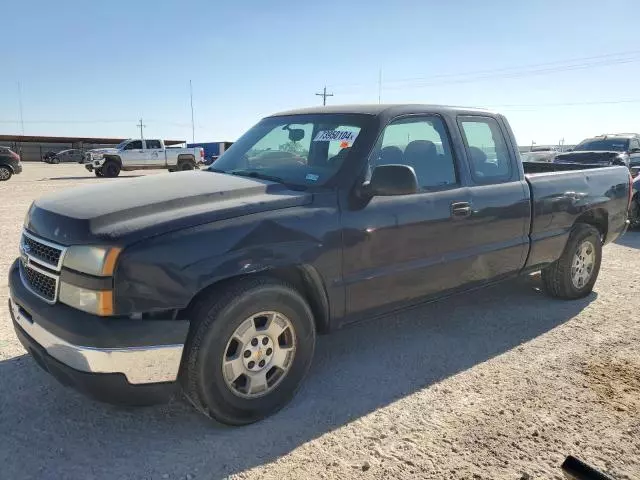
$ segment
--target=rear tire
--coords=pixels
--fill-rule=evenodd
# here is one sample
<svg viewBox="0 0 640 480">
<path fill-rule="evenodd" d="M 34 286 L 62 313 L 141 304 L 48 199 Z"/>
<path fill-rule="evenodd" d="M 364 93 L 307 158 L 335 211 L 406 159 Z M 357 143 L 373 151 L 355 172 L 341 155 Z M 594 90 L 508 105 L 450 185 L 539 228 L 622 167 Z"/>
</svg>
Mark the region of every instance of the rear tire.
<svg viewBox="0 0 640 480">
<path fill-rule="evenodd" d="M 12 170 L 8 167 L 4 166 L 0 166 L 0 181 L 8 181 L 11 177 L 13 174 Z"/>
<path fill-rule="evenodd" d="M 184 160 L 186 161 L 181 161 L 178 165 L 178 170 L 183 171 L 193 170 L 197 167 L 195 165 L 192 161 L 188 160 Z"/>
<path fill-rule="evenodd" d="M 185 350 L 180 378 L 186 396 L 197 409 L 220 422 L 231 425 L 244 425 L 258 421 L 278 411 L 293 398 L 306 375 L 312 360 L 315 344 L 315 326 L 312 312 L 304 298 L 290 285 L 271 278 L 257 277 L 233 282 L 197 303 L 192 310 L 193 322 Z"/>
<path fill-rule="evenodd" d="M 602 243 L 600 233 L 593 226 L 584 224 L 577 224 L 572 231 L 562 254 L 559 259 L 542 270 L 542 280 L 546 291 L 552 296 L 563 299 L 575 299 L 584 297 L 590 294 L 597 279 L 600 269 L 602 254 Z"/>
<path fill-rule="evenodd" d="M 117 162 L 113 160 L 107 160 L 101 168 L 104 177 L 112 178 L 118 176 L 120 172 L 121 168 Z"/>
</svg>

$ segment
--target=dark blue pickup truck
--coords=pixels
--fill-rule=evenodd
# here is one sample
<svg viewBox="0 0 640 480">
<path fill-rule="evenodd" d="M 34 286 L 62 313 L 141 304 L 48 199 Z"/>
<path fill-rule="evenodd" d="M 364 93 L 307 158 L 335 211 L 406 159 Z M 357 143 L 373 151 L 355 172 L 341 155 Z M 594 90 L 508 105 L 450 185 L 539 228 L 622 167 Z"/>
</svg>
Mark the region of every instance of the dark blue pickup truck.
<svg viewBox="0 0 640 480">
<path fill-rule="evenodd" d="M 34 202 L 26 215 L 19 257 L 9 270 L 10 308 L 17 336 L 39 364 L 62 382 L 102 400 L 137 404 L 162 399 L 180 387 L 192 404 L 206 414 L 226 424 L 249 424 L 275 412 L 291 399 L 305 377 L 313 357 L 316 336 L 353 322 L 539 270 L 549 295 L 570 300 L 590 294 L 599 273 L 602 247 L 625 232 L 630 196 L 630 177 L 628 167 L 584 168 L 580 166 L 521 162 L 511 129 L 503 116 L 481 110 L 419 105 L 317 107 L 277 114 L 259 121 L 207 170 L 127 179 L 50 194 Z"/>
</svg>

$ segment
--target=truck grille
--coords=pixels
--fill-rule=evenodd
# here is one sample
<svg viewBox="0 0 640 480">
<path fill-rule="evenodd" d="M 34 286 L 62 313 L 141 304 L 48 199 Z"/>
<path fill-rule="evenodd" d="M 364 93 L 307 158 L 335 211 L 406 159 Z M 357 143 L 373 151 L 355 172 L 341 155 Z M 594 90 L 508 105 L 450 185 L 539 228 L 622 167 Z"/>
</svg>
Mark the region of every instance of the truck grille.
<svg viewBox="0 0 640 480">
<path fill-rule="evenodd" d="M 61 255 L 63 251 L 62 247 L 55 247 L 51 244 L 37 240 L 33 237 L 23 234 L 22 243 L 23 241 L 23 252 L 34 259 L 43 263 L 51 268 L 58 270 Z"/>
<path fill-rule="evenodd" d="M 48 302 L 53 302 L 56 300 L 58 281 L 56 277 L 47 275 L 26 265 L 21 264 L 21 272 L 23 281 L 30 290 Z"/>
<path fill-rule="evenodd" d="M 59 277 L 66 248 L 51 242 L 44 240 L 24 231 L 22 237 L 20 245 L 20 270 L 22 281 L 27 288 L 33 293 L 48 303 L 53 303 L 57 300 Z"/>
</svg>

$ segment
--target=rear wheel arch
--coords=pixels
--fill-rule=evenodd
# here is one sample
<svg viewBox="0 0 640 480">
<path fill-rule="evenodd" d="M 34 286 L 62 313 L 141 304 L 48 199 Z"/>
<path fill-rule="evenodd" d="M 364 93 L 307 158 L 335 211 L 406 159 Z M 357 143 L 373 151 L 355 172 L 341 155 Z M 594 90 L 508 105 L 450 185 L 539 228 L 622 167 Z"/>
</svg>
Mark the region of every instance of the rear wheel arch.
<svg viewBox="0 0 640 480">
<path fill-rule="evenodd" d="M 122 162 L 121 157 L 120 157 L 116 155 L 105 155 L 104 158 L 105 161 L 109 161 L 109 160 L 113 161 L 117 163 L 122 167 Z"/>
<path fill-rule="evenodd" d="M 572 231 L 578 228 L 580 224 L 584 224 L 592 226 L 599 232 L 604 245 L 608 232 L 608 227 L 609 223 L 607 210 L 602 208 L 595 208 L 580 215 L 575 221 L 572 227 Z"/>
</svg>

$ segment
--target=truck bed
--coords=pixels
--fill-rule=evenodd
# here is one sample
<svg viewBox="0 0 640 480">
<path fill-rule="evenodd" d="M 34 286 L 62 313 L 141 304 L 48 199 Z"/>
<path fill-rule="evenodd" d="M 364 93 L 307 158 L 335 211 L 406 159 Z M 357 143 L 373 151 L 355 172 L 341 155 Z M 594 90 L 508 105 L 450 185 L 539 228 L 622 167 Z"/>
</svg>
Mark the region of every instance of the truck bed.
<svg viewBox="0 0 640 480">
<path fill-rule="evenodd" d="M 523 162 L 526 180 L 530 187 L 531 201 L 531 227 L 530 234 L 531 248 L 526 268 L 531 269 L 557 259 L 558 253 L 562 251 L 576 219 L 587 216 L 583 221 L 602 226 L 604 244 L 612 241 L 625 229 L 629 194 L 629 172 L 626 167 L 618 166 L 603 167 L 596 165 L 587 165 Z"/>
<path fill-rule="evenodd" d="M 537 174 L 542 173 L 566 171 L 585 170 L 599 168 L 603 168 L 603 165 L 593 164 L 580 164 L 539 162 L 530 162 L 524 161 L 522 162 L 525 174 Z"/>
</svg>

